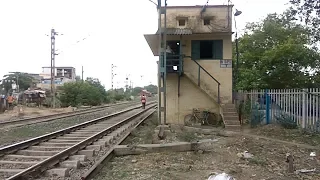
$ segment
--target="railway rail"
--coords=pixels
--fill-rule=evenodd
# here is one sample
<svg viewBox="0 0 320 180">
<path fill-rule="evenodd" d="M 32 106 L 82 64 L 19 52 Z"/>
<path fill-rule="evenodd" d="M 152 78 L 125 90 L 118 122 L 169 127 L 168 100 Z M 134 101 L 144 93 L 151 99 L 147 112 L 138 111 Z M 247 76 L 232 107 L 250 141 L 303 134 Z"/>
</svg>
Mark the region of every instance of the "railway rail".
<svg viewBox="0 0 320 180">
<path fill-rule="evenodd" d="M 155 111 L 156 104 L 153 100 L 145 109 L 141 109 L 141 105 L 137 105 L 115 113 L 88 121 L 68 128 L 34 138 L 8 146 L 0 148 L 0 179 L 14 180 L 21 179 L 33 179 L 40 174 L 45 175 L 68 176 L 70 169 L 75 169 L 79 168 L 79 162 L 84 161 L 88 158 L 93 157 L 103 148 L 109 148 L 106 154 L 102 156 L 102 160 L 106 158 L 112 149 L 112 144 L 122 142 L 125 137 L 129 135 L 130 131 Z M 89 177 L 96 168 L 92 167 L 88 172 L 78 174 L 76 179 L 87 179 L 84 177 Z"/>
<path fill-rule="evenodd" d="M 33 117 L 29 118 L 15 119 L 17 120 L 2 121 L 0 122 L 0 126 L 1 128 L 11 126 L 9 127 L 16 126 L 14 127 L 19 126 L 30 124 L 33 124 L 45 122 L 52 121 L 59 119 L 72 117 L 81 115 L 86 114 L 92 113 L 104 110 L 107 108 L 118 107 L 116 106 L 122 105 L 126 105 L 124 104 L 131 105 L 139 103 L 137 102 L 125 102 L 121 103 L 107 105 L 94 107 L 87 109 L 69 112 L 59 113 L 52 114 L 50 115 Z"/>
</svg>

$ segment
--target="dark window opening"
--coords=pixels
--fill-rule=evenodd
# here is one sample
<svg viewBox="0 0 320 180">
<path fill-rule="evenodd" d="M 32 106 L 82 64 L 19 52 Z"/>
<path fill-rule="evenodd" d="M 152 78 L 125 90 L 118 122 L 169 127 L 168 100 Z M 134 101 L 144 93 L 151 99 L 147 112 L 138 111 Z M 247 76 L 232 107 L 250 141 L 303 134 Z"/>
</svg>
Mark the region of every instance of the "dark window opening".
<svg viewBox="0 0 320 180">
<path fill-rule="evenodd" d="M 204 22 L 204 25 L 210 25 L 211 24 L 211 20 L 207 18 L 205 18 L 203 22 Z"/>
<path fill-rule="evenodd" d="M 171 73 L 174 72 L 179 72 L 180 68 L 179 66 L 180 62 L 179 63 L 180 59 L 180 41 L 167 41 L 167 47 L 166 51 L 167 55 L 167 60 L 166 64 L 167 68 L 167 72 Z"/>
<path fill-rule="evenodd" d="M 219 60 L 223 59 L 223 40 L 207 40 L 201 41 L 197 40 L 193 40 L 192 42 L 191 49 L 191 53 L 192 59 L 208 59 L 206 60 L 212 59 Z"/>
<path fill-rule="evenodd" d="M 186 20 L 185 19 L 182 19 L 178 20 L 179 27 L 180 26 L 185 26 L 186 24 Z"/>
<path fill-rule="evenodd" d="M 213 46 L 213 41 L 200 41 L 200 58 L 203 59 L 209 59 L 213 58 L 213 50 L 212 52 Z"/>
<path fill-rule="evenodd" d="M 169 47 L 172 53 L 170 54 L 179 55 L 180 53 L 180 42 L 178 41 L 167 41 L 167 49 L 169 45 Z"/>
</svg>

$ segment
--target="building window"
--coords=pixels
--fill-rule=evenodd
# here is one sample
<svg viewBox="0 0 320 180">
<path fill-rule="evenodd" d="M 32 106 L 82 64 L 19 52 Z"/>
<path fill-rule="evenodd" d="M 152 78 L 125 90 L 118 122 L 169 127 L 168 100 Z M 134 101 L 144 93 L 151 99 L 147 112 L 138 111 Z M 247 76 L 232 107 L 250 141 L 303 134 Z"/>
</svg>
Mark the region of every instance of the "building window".
<svg viewBox="0 0 320 180">
<path fill-rule="evenodd" d="M 178 26 L 186 26 L 186 19 L 179 19 L 178 22 Z"/>
<path fill-rule="evenodd" d="M 203 21 L 204 25 L 210 25 L 211 23 L 211 19 L 207 18 L 203 18 L 205 19 Z"/>
<path fill-rule="evenodd" d="M 192 41 L 192 59 L 203 59 L 210 60 L 214 59 L 215 60 L 219 60 L 223 59 L 223 40 L 205 40 L 201 41 L 196 40 Z"/>
</svg>

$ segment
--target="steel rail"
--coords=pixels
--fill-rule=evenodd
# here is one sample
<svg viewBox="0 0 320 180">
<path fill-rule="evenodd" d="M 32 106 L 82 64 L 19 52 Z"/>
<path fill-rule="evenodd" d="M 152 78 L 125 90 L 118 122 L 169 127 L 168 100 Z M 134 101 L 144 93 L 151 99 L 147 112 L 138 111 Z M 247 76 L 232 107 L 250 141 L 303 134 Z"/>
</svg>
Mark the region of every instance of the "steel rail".
<svg viewBox="0 0 320 180">
<path fill-rule="evenodd" d="M 137 117 L 150 109 L 155 107 L 156 106 L 155 102 L 149 104 L 147 108 L 119 122 L 97 133 L 66 149 L 30 167 L 14 175 L 7 179 L 8 180 L 21 180 L 25 179 L 28 175 L 32 174 L 36 174 L 40 173 L 64 160 L 70 156 L 81 150 L 107 134 L 109 134 L 112 130 L 116 129 L 131 120 Z M 125 110 L 120 113 L 114 113 L 111 117 L 139 108 L 141 108 L 141 104 L 140 106 L 132 108 L 128 110 Z M 106 118 L 110 118 L 111 115 L 103 118 L 95 119 L 94 124 Z"/>
<path fill-rule="evenodd" d="M 91 120 L 72 126 L 67 128 L 50 133 L 40 136 L 27 140 L 10 145 L 0 148 L 0 157 L 5 155 L 11 153 L 15 152 L 19 150 L 24 149 L 30 146 L 35 145 L 53 138 L 63 135 L 82 128 L 90 125 L 95 124 L 106 119 L 125 113 L 135 109 L 141 108 L 141 104 L 133 107 L 125 109 L 121 111 L 113 113 L 109 115 L 101 117 Z M 149 103 L 154 103 L 154 101 L 153 101 Z"/>
<path fill-rule="evenodd" d="M 0 122 L 0 126 L 13 125 L 18 123 L 25 122 L 35 121 L 35 123 L 37 123 L 36 120 L 46 119 L 42 121 L 39 122 L 44 122 L 51 121 L 59 119 L 66 118 L 79 115 L 96 112 L 101 110 L 101 109 L 113 107 L 120 105 L 131 104 L 131 103 L 133 104 L 135 102 L 123 102 L 125 103 L 109 104 L 111 105 L 100 106 L 83 110 L 80 110 L 71 112 L 57 113 L 44 116 L 30 117 L 31 118 L 18 119 L 10 121 L 2 121 Z"/>
<path fill-rule="evenodd" d="M 82 180 L 86 180 L 89 179 L 94 176 L 95 173 L 99 170 L 100 170 L 101 166 L 100 165 L 107 161 L 107 160 L 112 158 L 113 157 L 114 147 L 112 147 L 109 151 L 96 162 L 89 170 L 84 173 L 81 177 Z M 132 129 L 134 129 L 136 128 L 148 118 L 157 110 L 154 109 L 139 121 Z M 114 145 L 118 145 L 122 143 L 131 133 L 131 131 L 127 133 Z"/>
</svg>

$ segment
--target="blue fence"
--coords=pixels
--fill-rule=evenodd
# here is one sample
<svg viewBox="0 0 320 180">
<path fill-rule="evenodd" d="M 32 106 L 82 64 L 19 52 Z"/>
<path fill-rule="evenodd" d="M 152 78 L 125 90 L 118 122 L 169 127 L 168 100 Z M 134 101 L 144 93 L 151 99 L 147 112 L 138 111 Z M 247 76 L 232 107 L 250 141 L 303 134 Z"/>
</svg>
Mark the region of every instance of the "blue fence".
<svg viewBox="0 0 320 180">
<path fill-rule="evenodd" d="M 253 124 L 263 124 L 278 123 L 284 121 L 293 123 L 301 127 L 309 130 L 314 131 L 320 132 L 320 109 L 320 93 L 319 89 L 267 89 L 263 90 L 239 91 L 237 97 L 236 104 L 242 107 L 247 116 L 246 118 L 250 119 Z"/>
</svg>

